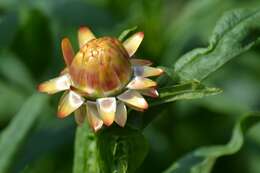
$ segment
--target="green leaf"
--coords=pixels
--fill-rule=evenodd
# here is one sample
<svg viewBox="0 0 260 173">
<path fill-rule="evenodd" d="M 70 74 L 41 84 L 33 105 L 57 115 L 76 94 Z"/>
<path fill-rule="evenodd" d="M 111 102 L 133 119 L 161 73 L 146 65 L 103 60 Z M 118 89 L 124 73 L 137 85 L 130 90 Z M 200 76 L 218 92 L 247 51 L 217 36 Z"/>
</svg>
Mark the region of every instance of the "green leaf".
<svg viewBox="0 0 260 173">
<path fill-rule="evenodd" d="M 100 171 L 98 163 L 98 159 L 97 142 L 96 136 L 89 128 L 87 123 L 84 123 L 82 126 L 78 126 L 77 128 L 75 141 L 74 158 L 74 162 L 73 173 L 77 173 L 92 172 L 99 173 Z"/>
<path fill-rule="evenodd" d="M 31 91 L 35 88 L 33 79 L 32 78 L 29 72 L 23 63 L 13 54 L 9 52 L 1 52 L 0 55 L 1 60 L 0 67 L 0 74 L 4 76 L 7 81 L 12 83 L 16 85 L 14 86 L 19 86 L 26 90 L 27 91 Z"/>
<path fill-rule="evenodd" d="M 98 146 L 100 154 L 100 165 L 102 169 L 101 173 L 102 172 L 107 173 L 135 173 L 143 161 L 148 152 L 148 145 L 141 131 L 132 129 L 128 127 L 123 128 L 117 127 L 107 129 L 102 132 L 98 135 Z"/>
<path fill-rule="evenodd" d="M 9 12 L 3 15 L 4 14 L 0 14 L 0 47 L 1 49 L 4 48 L 8 47 L 13 39 L 18 29 L 19 22 L 18 19 L 18 15 L 17 13 L 12 11 L 13 12 Z M 2 8 L 1 4 L 1 0 L 0 3 L 0 5 Z"/>
<path fill-rule="evenodd" d="M 21 22 L 22 24 L 17 33 L 14 39 L 11 47 L 12 51 L 18 56 L 27 67 L 32 74 L 35 79 L 39 79 L 39 78 L 47 68 L 53 58 L 53 52 L 54 46 L 53 48 L 52 32 L 50 28 L 50 22 L 46 16 L 38 9 L 23 8 L 21 11 Z"/>
<path fill-rule="evenodd" d="M 260 121 L 260 112 L 255 112 L 257 113 L 252 113 L 242 117 L 242 118 L 238 120 L 233 130 L 233 133 L 231 138 L 229 142 L 225 145 L 220 145 L 204 147 L 198 149 L 188 154 L 180 159 L 176 162 L 168 169 L 163 173 L 209 173 L 212 169 L 213 166 L 218 158 L 222 156 L 230 155 L 234 154 L 240 150 L 243 145 L 244 141 L 244 136 L 248 129 L 252 127 Z"/>
<path fill-rule="evenodd" d="M 148 100 L 149 104 L 149 107 L 157 106 L 163 104 L 173 102 L 179 100 L 186 100 L 204 98 L 204 97 L 216 95 L 222 93 L 222 90 L 218 88 L 212 88 L 204 86 L 204 85 L 197 81 L 191 81 L 186 83 L 160 88 L 158 89 L 159 93 L 159 97 L 155 99 L 150 99 Z M 161 109 L 159 106 L 157 109 L 159 112 L 156 113 L 155 111 L 149 112 L 149 109 L 146 113 L 145 111 L 146 116 L 137 115 L 139 116 L 133 115 L 132 117 L 130 113 L 141 114 L 134 111 L 128 112 L 129 116 L 128 121 L 128 125 L 133 128 L 138 129 L 142 129 L 148 125 L 156 116 L 160 115 Z"/>
<path fill-rule="evenodd" d="M 24 101 L 27 97 L 24 92 L 18 90 L 11 85 L 7 85 L 7 84 L 0 80 L 0 96 L 1 100 L 0 105 L 0 122 L 8 121 L 13 114 L 15 114 L 20 108 Z"/>
<path fill-rule="evenodd" d="M 210 88 L 206 87 L 200 83 L 196 81 L 194 81 L 192 82 L 185 83 L 183 84 L 175 85 L 167 87 L 161 88 L 159 90 L 160 95 L 159 98 L 154 100 L 150 102 L 150 105 L 153 106 L 162 104 L 175 101 L 178 100 L 184 100 L 193 99 L 202 98 L 206 96 L 221 94 L 222 90 L 218 88 Z"/>
<path fill-rule="evenodd" d="M 127 37 L 128 35 L 129 37 L 129 34 L 137 30 L 137 26 L 134 26 L 134 27 L 127 29 L 122 32 L 118 38 L 120 41 L 124 41 Z"/>
<path fill-rule="evenodd" d="M 22 107 L 21 109 L 11 122 L 9 126 L 1 133 L 0 140 L 0 172 L 8 172 L 12 165 L 14 157 L 19 148 L 24 141 L 30 130 L 35 123 L 38 116 L 43 109 L 46 104 L 47 100 L 47 97 L 39 94 L 35 94 L 29 98 Z"/>
<path fill-rule="evenodd" d="M 175 67 L 175 71 L 179 76 L 181 81 L 193 80 L 195 79 L 201 81 L 213 72 L 220 68 L 223 65 L 233 58 L 243 53 L 248 50 L 257 43 L 260 37 L 260 10 L 253 10 L 239 9 L 227 13 L 218 21 L 211 38 L 209 44 L 208 48 L 199 48 L 192 51 L 184 55 L 176 62 Z"/>
<path fill-rule="evenodd" d="M 165 36 L 169 41 L 168 49 L 165 49 L 163 59 L 161 59 L 161 63 L 166 64 L 172 64 L 173 60 L 176 61 L 183 51 L 193 47 L 197 45 L 201 45 L 200 40 L 204 40 L 206 38 L 211 34 L 210 30 L 215 24 L 220 15 L 230 7 L 234 8 L 235 4 L 237 5 L 239 3 L 231 1 L 209 0 L 189 0 L 185 6 L 183 6 L 183 10 L 180 10 L 178 16 L 170 19 L 169 23 L 169 27 L 166 28 Z M 217 5 L 220 8 L 216 8 Z M 199 18 L 201 20 L 196 20 Z"/>
</svg>

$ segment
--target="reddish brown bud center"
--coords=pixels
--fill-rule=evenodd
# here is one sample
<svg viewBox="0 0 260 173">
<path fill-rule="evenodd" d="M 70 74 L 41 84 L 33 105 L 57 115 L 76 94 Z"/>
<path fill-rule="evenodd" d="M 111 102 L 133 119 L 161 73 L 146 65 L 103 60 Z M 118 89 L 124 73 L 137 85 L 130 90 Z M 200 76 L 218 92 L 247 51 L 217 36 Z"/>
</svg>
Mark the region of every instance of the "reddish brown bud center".
<svg viewBox="0 0 260 173">
<path fill-rule="evenodd" d="M 94 39 L 85 44 L 80 50 L 75 57 L 69 69 L 70 74 L 73 82 L 75 86 L 74 87 L 80 90 L 90 97 L 101 97 L 110 95 L 120 91 L 128 82 L 131 76 L 131 67 L 128 54 L 123 46 L 120 41 L 114 38 L 108 37 L 101 37 L 103 38 Z"/>
</svg>

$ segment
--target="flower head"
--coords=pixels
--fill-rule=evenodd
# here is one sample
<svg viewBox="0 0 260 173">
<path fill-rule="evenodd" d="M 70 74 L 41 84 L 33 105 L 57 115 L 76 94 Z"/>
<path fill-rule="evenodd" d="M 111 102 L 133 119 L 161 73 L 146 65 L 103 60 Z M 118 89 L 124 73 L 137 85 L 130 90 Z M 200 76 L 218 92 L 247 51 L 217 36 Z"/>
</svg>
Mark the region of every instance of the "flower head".
<svg viewBox="0 0 260 173">
<path fill-rule="evenodd" d="M 103 125 L 110 126 L 114 121 L 123 128 L 125 126 L 127 118 L 127 112 L 126 105 L 129 107 L 138 111 L 143 111 L 148 108 L 148 104 L 142 95 L 153 97 L 157 97 L 158 93 L 155 88 L 157 83 L 146 77 L 162 75 L 163 70 L 159 68 L 150 67 L 152 63 L 148 60 L 132 58 L 139 46 L 145 35 L 141 32 L 136 33 L 123 42 L 119 41 L 117 38 L 107 37 L 96 38 L 89 28 L 85 27 L 80 27 L 78 34 L 78 38 L 80 49 L 75 55 L 68 37 L 63 39 L 61 45 L 64 59 L 67 67 L 61 72 L 60 76 L 42 83 L 38 87 L 38 91 L 53 94 L 61 91 L 65 91 L 60 100 L 58 108 L 58 116 L 63 118 L 75 112 L 76 122 L 82 123 L 86 116 L 91 128 L 95 131 L 99 130 Z"/>
</svg>

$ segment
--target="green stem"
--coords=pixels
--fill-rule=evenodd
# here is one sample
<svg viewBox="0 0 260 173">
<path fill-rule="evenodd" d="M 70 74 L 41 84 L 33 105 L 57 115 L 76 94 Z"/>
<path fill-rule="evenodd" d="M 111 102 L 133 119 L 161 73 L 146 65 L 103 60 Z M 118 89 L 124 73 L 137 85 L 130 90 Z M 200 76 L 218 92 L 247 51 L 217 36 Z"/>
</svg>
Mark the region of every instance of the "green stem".
<svg viewBox="0 0 260 173">
<path fill-rule="evenodd" d="M 89 129 L 87 123 L 83 123 L 82 125 L 77 127 L 75 142 L 74 158 L 74 162 L 73 173 L 99 173 L 100 171 L 98 163 L 97 141 L 97 139 L 96 135 Z"/>
<path fill-rule="evenodd" d="M 115 126 L 104 129 L 98 133 L 94 134 L 88 127 L 87 123 L 85 123 L 81 126 L 77 127 L 76 137 L 75 142 L 75 149 L 74 164 L 73 173 L 131 173 L 135 172 L 140 165 L 144 159 L 147 153 L 148 149 L 146 141 L 142 135 L 141 131 L 131 129 L 126 127 L 122 128 Z"/>
</svg>

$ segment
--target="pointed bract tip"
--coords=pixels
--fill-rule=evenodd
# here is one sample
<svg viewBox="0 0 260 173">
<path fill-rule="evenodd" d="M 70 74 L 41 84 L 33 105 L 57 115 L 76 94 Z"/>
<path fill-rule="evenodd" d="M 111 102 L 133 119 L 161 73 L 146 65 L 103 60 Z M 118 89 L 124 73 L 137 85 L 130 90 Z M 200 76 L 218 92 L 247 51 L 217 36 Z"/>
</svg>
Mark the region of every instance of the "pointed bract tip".
<svg viewBox="0 0 260 173">
<path fill-rule="evenodd" d="M 66 114 L 66 112 L 62 111 L 58 111 L 57 113 L 57 117 L 62 119 L 69 115 L 70 114 Z"/>
<path fill-rule="evenodd" d="M 164 70 L 161 68 L 156 68 L 159 70 L 160 74 L 160 75 L 164 73 Z"/>
<path fill-rule="evenodd" d="M 65 43 L 70 41 L 69 40 L 67 37 L 63 37 L 65 38 L 62 38 L 61 44 L 64 45 L 62 44 L 67 44 Z"/>
<path fill-rule="evenodd" d="M 159 96 L 159 94 L 157 90 L 153 88 L 149 89 L 140 91 L 142 95 L 148 96 L 154 98 L 160 97 Z"/>
<path fill-rule="evenodd" d="M 114 120 L 115 119 L 108 119 L 104 118 L 103 121 L 103 123 L 107 126 L 109 126 L 113 124 Z"/>
<path fill-rule="evenodd" d="M 137 34 L 141 37 L 143 38 L 144 36 L 144 32 L 138 32 Z"/>
<path fill-rule="evenodd" d="M 47 84 L 42 83 L 37 86 L 37 91 L 44 93 L 51 94 L 51 93 L 46 90 L 48 90 L 48 86 L 45 85 Z"/>
<path fill-rule="evenodd" d="M 43 92 L 43 88 L 42 84 L 38 84 L 40 85 L 37 85 L 36 89 L 38 90 L 36 91 Z"/>
<path fill-rule="evenodd" d="M 155 98 L 159 97 L 159 94 L 157 90 L 156 90 L 152 93 L 151 97 Z"/>
<path fill-rule="evenodd" d="M 137 77 L 139 76 L 135 77 L 132 81 L 130 81 L 126 87 L 130 89 L 139 90 L 146 89 L 152 87 L 156 87 L 157 85 L 158 84 L 154 81 L 150 79 L 142 77 Z"/>
<path fill-rule="evenodd" d="M 89 30 L 91 29 L 87 26 L 80 26 L 79 29 L 79 31 Z"/>
<path fill-rule="evenodd" d="M 148 108 L 149 106 L 147 102 L 146 101 L 143 105 L 143 110 L 149 109 Z"/>
<path fill-rule="evenodd" d="M 144 33 L 142 32 L 138 32 L 136 33 L 131 36 L 126 40 L 123 43 L 124 46 L 130 57 L 132 57 L 137 50 L 141 43 L 143 39 L 144 35 Z"/>
</svg>

